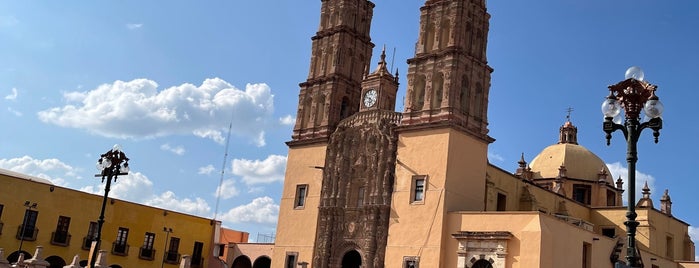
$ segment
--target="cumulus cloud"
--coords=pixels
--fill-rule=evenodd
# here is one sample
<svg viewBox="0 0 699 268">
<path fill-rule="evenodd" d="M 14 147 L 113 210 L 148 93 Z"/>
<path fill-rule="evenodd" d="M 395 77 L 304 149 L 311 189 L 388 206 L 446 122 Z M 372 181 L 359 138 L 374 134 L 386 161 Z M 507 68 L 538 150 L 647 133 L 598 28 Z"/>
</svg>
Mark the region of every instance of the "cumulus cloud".
<svg viewBox="0 0 699 268">
<path fill-rule="evenodd" d="M 281 125 L 284 125 L 289 126 L 294 124 L 296 120 L 296 118 L 291 115 L 287 115 L 278 119 Z"/>
<path fill-rule="evenodd" d="M 492 152 L 489 151 L 487 155 L 488 155 L 488 159 L 492 161 L 502 162 L 504 161 L 504 157 L 496 153 Z"/>
<path fill-rule="evenodd" d="M 73 167 L 55 158 L 39 160 L 41 159 L 35 159 L 29 156 L 23 156 L 23 157 L 7 159 L 0 159 L 0 168 L 6 169 L 15 172 L 45 179 L 56 185 L 67 186 L 70 179 L 80 179 L 80 176 L 78 175 L 79 169 Z"/>
<path fill-rule="evenodd" d="M 277 182 L 282 182 L 284 178 L 284 173 L 287 160 L 287 156 L 273 155 L 269 155 L 266 159 L 261 161 L 259 160 L 234 159 L 232 163 L 233 174 L 241 177 L 243 182 L 248 185 L 261 184 Z"/>
<path fill-rule="evenodd" d="M 125 26 L 130 30 L 133 30 L 141 28 L 144 25 L 141 23 L 130 23 Z"/>
<path fill-rule="evenodd" d="M 635 192 L 637 197 L 640 197 L 643 188 L 646 181 L 652 193 L 663 194 L 659 192 L 656 192 L 654 185 L 655 179 L 652 175 L 644 173 L 636 169 L 636 186 Z M 609 164 L 609 163 L 606 164 L 610 171 L 613 179 L 615 182 L 620 176 L 624 183 L 624 189 L 628 189 L 628 169 L 619 162 Z M 624 194 L 623 197 L 623 201 L 626 205 L 627 201 L 628 195 Z"/>
<path fill-rule="evenodd" d="M 247 84 L 244 91 L 236 88 L 221 78 L 206 79 L 199 87 L 188 83 L 160 90 L 156 82 L 148 79 L 137 79 L 130 81 L 117 81 L 99 86 L 95 89 L 83 92 L 64 92 L 63 97 L 66 104 L 61 107 L 54 107 L 39 112 L 38 116 L 41 121 L 59 126 L 82 129 L 104 137 L 130 139 L 159 137 L 177 134 L 190 134 L 222 143 L 229 124 L 233 124 L 232 133 L 240 136 L 249 138 L 251 142 L 258 146 L 264 146 L 264 128 L 273 122 L 273 96 L 269 87 L 265 84 Z"/>
<path fill-rule="evenodd" d="M 185 151 L 184 147 L 182 146 L 170 146 L 168 143 L 161 145 L 160 148 L 162 150 L 171 152 L 177 155 L 184 155 Z"/>
<path fill-rule="evenodd" d="M 20 117 L 24 114 L 23 113 L 14 109 L 10 107 L 8 107 L 8 111 L 18 117 Z"/>
<path fill-rule="evenodd" d="M 219 195 L 222 199 L 226 200 L 238 195 L 239 193 L 238 189 L 235 186 L 234 180 L 224 180 L 221 185 L 217 187 L 216 191 L 213 196 L 219 197 Z"/>
<path fill-rule="evenodd" d="M 199 174 L 205 175 L 209 175 L 213 173 L 216 169 L 212 166 L 214 165 L 209 164 L 209 165 L 202 167 L 199 168 L 198 173 Z"/>
<path fill-rule="evenodd" d="M 221 216 L 221 219 L 228 222 L 237 223 L 254 223 L 276 225 L 279 212 L 279 205 L 274 203 L 273 199 L 267 196 L 254 199 L 251 203 L 239 206 L 231 209 Z"/>
<path fill-rule="evenodd" d="M 11 89 L 12 93 L 8 95 L 7 94 L 4 98 L 7 100 L 14 101 L 16 101 L 16 100 L 18 96 L 18 92 L 16 88 L 13 88 Z"/>
<path fill-rule="evenodd" d="M 172 210 L 195 215 L 201 216 L 205 216 L 210 215 L 211 209 L 207 202 L 203 199 L 198 197 L 194 199 L 185 198 L 179 199 L 172 191 L 167 191 L 146 201 L 145 204 L 158 207 L 171 209 Z"/>
</svg>

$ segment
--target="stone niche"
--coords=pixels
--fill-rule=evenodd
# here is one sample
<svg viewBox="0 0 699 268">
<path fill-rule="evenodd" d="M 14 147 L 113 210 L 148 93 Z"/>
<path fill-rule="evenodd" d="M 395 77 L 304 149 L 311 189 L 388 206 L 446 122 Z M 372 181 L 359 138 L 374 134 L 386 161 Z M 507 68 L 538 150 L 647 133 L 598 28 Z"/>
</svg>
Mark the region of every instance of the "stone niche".
<svg viewBox="0 0 699 268">
<path fill-rule="evenodd" d="M 452 235 L 452 237 L 458 240 L 459 244 L 457 255 L 457 267 L 460 268 L 466 267 L 471 268 L 477 263 L 484 263 L 481 260 L 487 261 L 494 268 L 504 268 L 506 263 L 507 248 L 508 242 L 513 236 L 510 232 L 506 231 L 482 232 L 462 231 Z"/>
</svg>

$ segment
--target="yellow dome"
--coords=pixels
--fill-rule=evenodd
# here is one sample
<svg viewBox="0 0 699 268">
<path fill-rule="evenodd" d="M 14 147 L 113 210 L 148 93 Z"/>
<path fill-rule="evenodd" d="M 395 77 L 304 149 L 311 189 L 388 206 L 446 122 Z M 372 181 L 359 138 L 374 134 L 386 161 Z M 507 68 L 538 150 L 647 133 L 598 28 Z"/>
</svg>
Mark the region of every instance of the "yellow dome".
<svg viewBox="0 0 699 268">
<path fill-rule="evenodd" d="M 556 178 L 559 174 L 559 168 L 564 165 L 566 169 L 566 177 L 597 182 L 599 179 L 599 173 L 603 170 L 607 173 L 606 180 L 608 183 L 613 184 L 611 174 L 604 161 L 583 146 L 571 143 L 558 143 L 550 146 L 546 148 L 531 161 L 530 167 L 533 174 L 533 179 L 547 179 Z"/>
</svg>

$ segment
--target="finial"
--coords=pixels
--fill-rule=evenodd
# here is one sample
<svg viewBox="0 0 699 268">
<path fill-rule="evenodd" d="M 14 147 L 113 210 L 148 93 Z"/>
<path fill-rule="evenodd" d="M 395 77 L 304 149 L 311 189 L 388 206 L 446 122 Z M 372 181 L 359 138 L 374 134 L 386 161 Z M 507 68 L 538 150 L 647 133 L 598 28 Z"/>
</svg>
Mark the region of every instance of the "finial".
<svg viewBox="0 0 699 268">
<path fill-rule="evenodd" d="M 571 107 L 569 107 L 565 110 L 567 111 L 566 120 L 568 122 L 570 122 L 571 117 L 571 113 L 575 110 Z"/>
<path fill-rule="evenodd" d="M 519 166 L 523 168 L 526 167 L 526 163 L 527 164 L 524 158 L 524 154 L 522 151 L 521 156 L 521 157 L 519 161 L 518 162 Z"/>
<path fill-rule="evenodd" d="M 649 189 L 647 181 L 645 181 L 643 189 L 642 189 L 644 193 L 646 192 L 650 192 L 650 189 Z"/>
</svg>

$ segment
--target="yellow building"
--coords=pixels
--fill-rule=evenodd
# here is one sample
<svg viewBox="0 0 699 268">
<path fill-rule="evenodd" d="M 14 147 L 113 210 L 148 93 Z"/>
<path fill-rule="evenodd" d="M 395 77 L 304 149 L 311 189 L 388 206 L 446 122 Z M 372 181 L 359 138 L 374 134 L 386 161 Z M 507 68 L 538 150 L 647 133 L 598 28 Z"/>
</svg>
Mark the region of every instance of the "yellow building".
<svg viewBox="0 0 699 268">
<path fill-rule="evenodd" d="M 0 169 L 0 242 L 0 248 L 4 249 L 5 256 L 12 263 L 16 261 L 20 252 L 25 253 L 25 259 L 30 259 L 36 246 L 43 246 L 43 258 L 51 264 L 51 268 L 62 267 L 71 261 L 76 254 L 80 256 L 81 266 L 86 266 L 91 242 L 97 231 L 97 219 L 100 214 L 103 197 L 54 185 L 46 180 Z M 224 267 L 216 254 L 222 246 L 231 242 L 247 242 L 247 233 L 222 229 L 218 221 L 116 199 L 109 197 L 105 212 L 105 221 L 102 231 L 102 249 L 107 251 L 107 264 L 111 267 L 178 267 L 182 254 L 191 256 L 192 267 Z"/>
<path fill-rule="evenodd" d="M 386 66 L 384 51 L 375 71 L 368 72 L 373 46 L 369 32 L 374 4 L 366 0 L 323 0 L 321 5 L 319 30 L 312 39 L 311 61 L 308 79 L 300 85 L 297 119 L 289 146 L 287 167 L 275 243 L 271 256 L 271 267 L 352 267 L 432 267 L 505 268 L 612 267 L 617 260 L 624 260 L 626 248 L 622 183 L 614 181 L 602 160 L 577 142 L 577 129 L 569 120 L 561 126 L 559 142 L 546 148 L 528 165 L 523 156 L 518 170 L 513 174 L 491 164 L 487 160 L 488 145 L 495 140 L 488 136 L 487 114 L 491 67 L 487 65 L 486 48 L 490 17 L 484 0 L 427 0 L 421 9 L 419 33 L 414 57 L 408 60 L 407 87 L 404 112 L 394 112 L 399 79 Z M 688 224 L 672 216 L 670 196 L 665 192 L 659 210 L 652 205 L 649 192 L 644 190 L 644 197 L 639 201 L 637 242 L 644 267 L 699 267 L 694 261 L 694 246 L 688 235 Z"/>
</svg>

